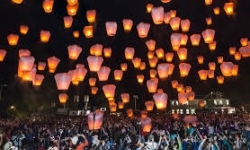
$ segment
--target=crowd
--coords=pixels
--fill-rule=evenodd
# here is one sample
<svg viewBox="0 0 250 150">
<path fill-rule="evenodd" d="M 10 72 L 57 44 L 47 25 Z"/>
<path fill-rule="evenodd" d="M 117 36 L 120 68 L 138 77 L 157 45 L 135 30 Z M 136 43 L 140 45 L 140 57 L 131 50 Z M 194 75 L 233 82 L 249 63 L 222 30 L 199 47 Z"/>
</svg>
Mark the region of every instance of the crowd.
<svg viewBox="0 0 250 150">
<path fill-rule="evenodd" d="M 197 121 L 193 123 L 188 123 L 183 120 L 184 116 L 160 114 L 148 114 L 152 121 L 152 128 L 150 132 L 144 132 L 142 129 L 139 117 L 131 117 L 111 115 L 105 115 L 101 129 L 97 130 L 88 130 L 87 116 L 75 117 L 51 117 L 47 116 L 23 119 L 0 119 L 0 149 L 7 150 L 91 150 L 250 150 L 250 130 L 249 123 L 250 119 L 248 115 L 240 113 L 232 115 L 226 114 L 201 113 L 196 115 Z"/>
</svg>

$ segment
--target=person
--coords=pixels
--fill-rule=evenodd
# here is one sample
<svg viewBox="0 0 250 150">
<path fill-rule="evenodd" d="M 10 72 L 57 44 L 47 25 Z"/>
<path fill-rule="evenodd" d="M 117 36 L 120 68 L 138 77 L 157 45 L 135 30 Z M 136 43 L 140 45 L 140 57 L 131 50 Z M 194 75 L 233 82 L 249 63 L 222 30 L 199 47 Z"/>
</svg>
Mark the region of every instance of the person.
<svg viewBox="0 0 250 150">
<path fill-rule="evenodd" d="M 88 145 L 88 141 L 85 137 L 84 135 L 82 135 L 78 136 L 78 138 L 79 142 L 76 148 L 76 150 L 82 150 Z"/>
<path fill-rule="evenodd" d="M 14 149 L 13 144 L 10 139 L 11 138 L 6 137 L 7 142 L 4 144 L 3 150 L 9 150 Z"/>
</svg>

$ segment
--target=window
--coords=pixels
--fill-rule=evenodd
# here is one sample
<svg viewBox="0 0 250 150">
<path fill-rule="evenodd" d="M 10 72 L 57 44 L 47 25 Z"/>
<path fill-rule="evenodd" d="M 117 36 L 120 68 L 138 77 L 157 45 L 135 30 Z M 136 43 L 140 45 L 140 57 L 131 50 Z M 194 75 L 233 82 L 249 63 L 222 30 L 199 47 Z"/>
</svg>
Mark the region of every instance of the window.
<svg viewBox="0 0 250 150">
<path fill-rule="evenodd" d="M 191 109 L 191 114 L 195 114 L 195 109 Z"/>
<path fill-rule="evenodd" d="M 217 100 L 214 100 L 214 104 L 217 105 Z"/>
<path fill-rule="evenodd" d="M 190 114 L 190 113 L 189 109 L 186 109 L 186 114 Z"/>
<path fill-rule="evenodd" d="M 222 105 L 223 104 L 221 99 L 220 101 L 220 105 Z"/>
<path fill-rule="evenodd" d="M 171 113 L 174 114 L 175 112 L 174 108 L 173 110 L 172 108 Z"/>
<path fill-rule="evenodd" d="M 171 105 L 174 106 L 175 105 L 175 101 L 171 101 Z"/>
<path fill-rule="evenodd" d="M 180 114 L 183 114 L 183 109 L 180 109 Z"/>
<path fill-rule="evenodd" d="M 177 109 L 177 114 L 180 114 L 179 109 Z"/>
<path fill-rule="evenodd" d="M 176 101 L 176 105 L 179 105 L 178 101 Z"/>
<path fill-rule="evenodd" d="M 226 100 L 226 105 L 229 105 L 229 100 Z"/>
</svg>

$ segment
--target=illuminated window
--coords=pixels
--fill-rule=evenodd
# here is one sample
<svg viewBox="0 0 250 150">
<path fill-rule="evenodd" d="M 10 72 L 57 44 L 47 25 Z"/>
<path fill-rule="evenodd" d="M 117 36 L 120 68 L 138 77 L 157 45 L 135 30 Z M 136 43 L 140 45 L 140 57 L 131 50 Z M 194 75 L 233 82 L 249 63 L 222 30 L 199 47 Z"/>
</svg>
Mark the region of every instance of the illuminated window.
<svg viewBox="0 0 250 150">
<path fill-rule="evenodd" d="M 176 105 L 179 105 L 178 101 L 176 101 Z"/>
<path fill-rule="evenodd" d="M 177 114 L 180 114 L 179 109 L 177 109 Z"/>
<path fill-rule="evenodd" d="M 174 114 L 175 112 L 174 108 L 173 110 L 172 108 L 171 113 Z"/>
<path fill-rule="evenodd" d="M 229 105 L 229 100 L 226 100 L 226 105 Z"/>
<path fill-rule="evenodd" d="M 174 106 L 175 105 L 175 101 L 171 101 L 171 105 Z"/>
<path fill-rule="evenodd" d="M 187 100 L 186 105 L 189 105 L 189 101 L 188 102 Z"/>
<path fill-rule="evenodd" d="M 183 109 L 180 109 L 180 114 L 183 114 Z"/>
<path fill-rule="evenodd" d="M 191 114 L 195 114 L 195 109 L 191 109 Z"/>
<path fill-rule="evenodd" d="M 222 105 L 223 104 L 221 99 L 220 101 L 220 105 Z"/>
<path fill-rule="evenodd" d="M 214 104 L 217 105 L 217 100 L 214 100 Z"/>
<path fill-rule="evenodd" d="M 186 109 L 186 114 L 189 114 L 190 113 L 189 109 Z"/>
</svg>

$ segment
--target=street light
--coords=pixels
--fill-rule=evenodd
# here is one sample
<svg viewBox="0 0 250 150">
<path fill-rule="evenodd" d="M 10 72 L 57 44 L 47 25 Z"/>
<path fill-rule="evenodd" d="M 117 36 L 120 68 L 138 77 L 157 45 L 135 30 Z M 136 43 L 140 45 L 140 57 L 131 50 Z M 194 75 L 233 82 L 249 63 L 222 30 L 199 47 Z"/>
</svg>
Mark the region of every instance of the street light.
<svg viewBox="0 0 250 150">
<path fill-rule="evenodd" d="M 2 98 L 2 95 L 3 87 L 7 87 L 7 84 L 1 84 L 0 87 L 0 102 Z"/>
</svg>

